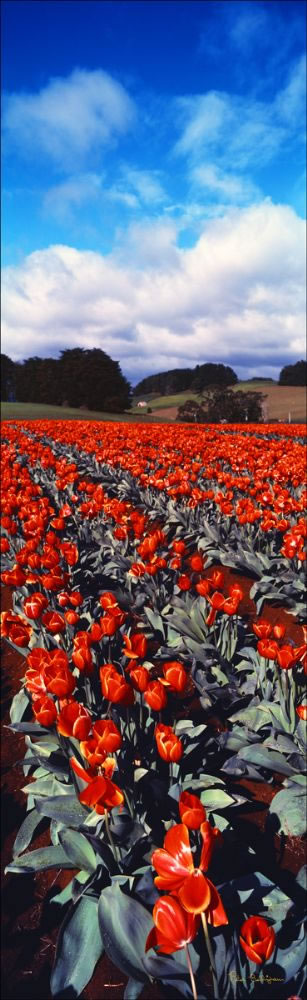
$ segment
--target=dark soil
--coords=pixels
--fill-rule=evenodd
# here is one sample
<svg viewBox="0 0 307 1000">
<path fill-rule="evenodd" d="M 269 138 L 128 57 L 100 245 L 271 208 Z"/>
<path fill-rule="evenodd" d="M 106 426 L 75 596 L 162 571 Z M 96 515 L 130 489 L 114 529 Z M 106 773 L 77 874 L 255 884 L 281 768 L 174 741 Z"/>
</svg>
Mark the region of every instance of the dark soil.
<svg viewBox="0 0 307 1000">
<path fill-rule="evenodd" d="M 22 760 L 24 755 L 24 737 L 8 729 L 10 704 L 15 693 L 19 690 L 24 671 L 24 657 L 4 643 L 3 658 L 1 714 L 2 724 L 2 819 L 1 830 L 2 852 L 2 1000 L 50 1000 L 49 978 L 54 956 L 59 923 L 59 906 L 50 906 L 50 900 L 71 880 L 72 872 L 48 872 L 33 876 L 10 874 L 3 876 L 4 867 L 11 862 L 13 843 L 25 814 L 25 798 L 22 790 L 27 780 L 16 762 Z M 267 809 L 282 780 L 277 774 L 273 784 L 240 780 L 237 787 L 248 797 L 248 802 L 239 809 L 235 823 L 239 835 L 263 856 L 263 870 L 273 881 L 278 869 L 280 885 L 280 868 L 285 872 L 285 887 L 305 862 L 304 844 L 301 838 L 289 837 L 284 844 L 266 825 Z M 106 955 L 98 964 L 91 981 L 82 993 L 82 1000 L 122 1000 L 127 978 L 113 966 Z M 264 605 L 262 616 L 274 624 L 278 621 L 287 624 L 287 638 L 293 638 L 297 644 L 302 642 L 302 630 L 291 614 L 278 606 Z M 252 581 L 225 569 L 226 586 L 238 578 L 244 592 L 244 600 L 239 611 L 251 620 L 256 617 L 256 608 L 248 596 Z M 162 1000 L 166 995 L 157 984 L 144 987 L 141 1000 Z M 49 844 L 47 823 L 43 820 L 38 835 L 32 840 L 34 849 Z M 3 587 L 2 610 L 11 609 L 11 590 Z M 223 721 L 212 716 L 210 723 L 213 729 L 223 729 Z M 200 706 L 195 704 L 195 714 Z"/>
</svg>

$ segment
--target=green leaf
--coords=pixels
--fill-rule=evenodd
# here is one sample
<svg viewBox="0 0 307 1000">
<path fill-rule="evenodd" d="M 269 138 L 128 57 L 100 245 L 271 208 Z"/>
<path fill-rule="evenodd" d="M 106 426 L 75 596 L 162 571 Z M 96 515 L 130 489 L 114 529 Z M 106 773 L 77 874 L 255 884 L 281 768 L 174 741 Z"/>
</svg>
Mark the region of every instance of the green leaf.
<svg viewBox="0 0 307 1000">
<path fill-rule="evenodd" d="M 74 991 L 73 995 L 79 996 L 93 975 L 94 969 L 104 950 L 99 928 L 98 915 L 98 901 L 89 897 L 82 897 L 69 911 L 64 920 L 60 929 L 57 944 L 54 964 L 50 982 L 52 997 L 60 996 L 64 990 L 69 989 Z"/>
<path fill-rule="evenodd" d="M 212 788 L 202 792 L 200 796 L 201 802 L 208 811 L 222 810 L 235 803 L 235 799 L 221 788 Z"/>
<path fill-rule="evenodd" d="M 145 946 L 147 937 L 152 927 L 152 918 L 146 909 L 132 897 L 128 897 L 123 893 L 118 884 L 114 882 L 111 886 L 106 887 L 101 893 L 98 908 L 100 927 L 103 943 L 108 956 L 120 970 L 130 977 L 143 983 L 149 979 L 144 966 L 145 956 Z"/>
<path fill-rule="evenodd" d="M 75 868 L 75 864 L 68 860 L 67 855 L 62 847 L 57 847 L 52 846 L 35 850 L 15 859 L 5 870 L 5 872 L 30 873 L 47 870 L 55 868 L 62 868 L 66 869 Z"/>
<path fill-rule="evenodd" d="M 82 869 L 92 874 L 96 869 L 97 865 L 95 852 L 86 837 L 82 834 L 74 830 L 67 829 L 59 831 L 59 840 L 69 860 L 74 863 L 74 867 Z"/>
<path fill-rule="evenodd" d="M 14 697 L 11 704 L 10 711 L 10 718 L 12 724 L 20 722 L 25 712 L 29 705 L 29 698 L 26 693 L 24 688 L 22 687 L 18 693 Z"/>
<path fill-rule="evenodd" d="M 88 811 L 79 802 L 75 795 L 57 796 L 46 799 L 42 798 L 37 801 L 36 806 L 41 815 L 46 816 L 52 819 L 60 820 L 64 824 L 69 827 L 78 828 L 85 822 L 89 815 Z"/>
<path fill-rule="evenodd" d="M 284 755 L 276 751 L 269 750 L 262 745 L 256 745 L 250 746 L 239 750 L 238 757 L 243 760 L 248 761 L 254 764 L 267 769 L 278 772 L 283 775 L 290 776 L 294 773 L 294 769 L 291 766 L 285 759 Z"/>
<path fill-rule="evenodd" d="M 286 788 L 284 788 L 275 795 L 270 806 L 270 813 L 277 816 L 280 828 L 286 835 L 295 836 L 304 836 L 306 829 L 306 792 L 296 785 Z"/>
<path fill-rule="evenodd" d="M 143 989 L 143 983 L 130 977 L 126 986 L 124 994 L 124 1000 L 136 1000 L 139 996 Z"/>
<path fill-rule="evenodd" d="M 17 834 L 13 847 L 13 858 L 17 857 L 30 843 L 35 830 L 42 821 L 42 816 L 35 807 L 34 809 L 28 812 Z"/>
</svg>

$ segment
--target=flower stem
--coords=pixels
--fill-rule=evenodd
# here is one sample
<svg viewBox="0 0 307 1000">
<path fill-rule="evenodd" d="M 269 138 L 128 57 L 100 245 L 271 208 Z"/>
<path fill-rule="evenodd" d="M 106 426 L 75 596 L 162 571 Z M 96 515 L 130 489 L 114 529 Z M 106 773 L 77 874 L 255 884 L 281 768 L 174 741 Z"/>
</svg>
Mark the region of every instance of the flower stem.
<svg viewBox="0 0 307 1000">
<path fill-rule="evenodd" d="M 192 967 L 189 951 L 187 943 L 185 946 L 185 950 L 188 968 L 191 982 L 191 984 L 193 995 L 194 1000 L 197 1000 L 197 994 L 195 980 Z"/>
<path fill-rule="evenodd" d="M 114 858 L 118 863 L 118 854 L 117 849 L 115 844 L 110 830 L 108 813 L 106 810 L 105 815 L 105 822 L 107 835 L 109 840 L 112 851 L 113 851 Z"/>
<path fill-rule="evenodd" d="M 215 1000 L 219 1000 L 218 993 L 218 989 L 217 976 L 214 957 L 212 949 L 209 935 L 208 926 L 207 920 L 205 912 L 201 912 L 201 917 L 203 928 L 206 945 L 210 962 L 213 980 L 214 994 Z"/>
</svg>

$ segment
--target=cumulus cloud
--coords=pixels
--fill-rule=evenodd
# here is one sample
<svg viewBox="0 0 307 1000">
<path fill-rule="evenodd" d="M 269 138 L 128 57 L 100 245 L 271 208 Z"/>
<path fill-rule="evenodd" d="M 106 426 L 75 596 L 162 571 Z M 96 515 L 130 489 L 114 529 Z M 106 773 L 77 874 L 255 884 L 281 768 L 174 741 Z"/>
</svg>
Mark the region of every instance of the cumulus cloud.
<svg viewBox="0 0 307 1000">
<path fill-rule="evenodd" d="M 182 250 L 175 244 L 175 230 L 159 231 L 148 224 L 147 246 L 140 266 L 144 242 L 144 229 L 132 233 L 139 260 L 118 251 L 108 256 L 58 245 L 32 254 L 19 266 L 6 268 L 3 281 L 3 351 L 16 360 L 32 355 L 46 356 L 77 345 L 101 347 L 120 362 L 126 375 L 135 380 L 144 374 L 208 360 L 229 363 L 241 358 L 246 376 L 250 373 L 275 373 L 286 361 L 297 360 L 304 350 L 305 328 L 305 300 L 304 224 L 291 208 L 266 202 L 247 208 L 231 208 L 225 217 L 208 220 L 194 248 Z M 156 239 L 156 253 L 150 258 L 149 249 Z M 160 257 L 165 252 L 162 268 Z"/>
<path fill-rule="evenodd" d="M 101 70 L 91 71 L 76 69 L 66 78 L 53 78 L 38 94 L 22 93 L 5 95 L 3 110 L 3 125 L 7 145 L 28 157 L 33 158 L 33 153 L 43 155 L 57 167 L 70 172 L 83 162 L 88 154 L 98 148 L 100 153 L 104 147 L 113 143 L 119 135 L 126 132 L 133 124 L 136 114 L 136 109 L 133 101 L 120 83 Z"/>
</svg>

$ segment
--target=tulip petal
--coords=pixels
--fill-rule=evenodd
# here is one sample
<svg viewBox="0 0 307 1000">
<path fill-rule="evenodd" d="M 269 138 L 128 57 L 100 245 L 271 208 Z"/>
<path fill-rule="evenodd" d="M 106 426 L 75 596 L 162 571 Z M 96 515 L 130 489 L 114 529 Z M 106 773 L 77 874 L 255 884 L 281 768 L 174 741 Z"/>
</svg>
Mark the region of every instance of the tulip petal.
<svg viewBox="0 0 307 1000">
<path fill-rule="evenodd" d="M 211 899 L 211 884 L 202 873 L 199 869 L 195 869 L 191 874 L 187 876 L 178 892 L 179 899 L 183 907 L 190 913 L 197 914 L 207 910 Z"/>
<path fill-rule="evenodd" d="M 178 864 L 189 871 L 193 871 L 194 867 L 190 845 L 188 829 L 185 824 L 175 824 L 167 833 L 164 842 L 164 849 L 172 855 Z"/>
</svg>

